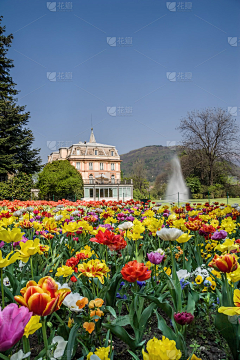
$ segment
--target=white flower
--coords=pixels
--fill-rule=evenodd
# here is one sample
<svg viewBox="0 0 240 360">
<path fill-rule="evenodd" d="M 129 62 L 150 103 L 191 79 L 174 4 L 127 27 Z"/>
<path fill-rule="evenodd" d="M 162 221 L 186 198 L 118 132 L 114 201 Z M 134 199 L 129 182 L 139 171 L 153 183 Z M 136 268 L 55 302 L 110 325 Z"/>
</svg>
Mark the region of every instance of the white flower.
<svg viewBox="0 0 240 360">
<path fill-rule="evenodd" d="M 165 241 L 173 241 L 179 238 L 183 233 L 182 231 L 176 228 L 162 228 L 161 230 L 156 232 L 157 236 L 164 240 Z"/>
<path fill-rule="evenodd" d="M 186 279 L 190 277 L 191 275 L 191 273 L 188 273 L 188 271 L 184 269 L 180 269 L 182 270 L 177 271 L 177 275 L 179 279 L 179 280 L 184 279 Z"/>
<path fill-rule="evenodd" d="M 236 208 L 240 205 L 238 203 L 234 203 L 233 205 L 232 203 L 232 208 Z"/>
<path fill-rule="evenodd" d="M 122 230 L 127 230 L 133 227 L 133 223 L 129 221 L 130 222 L 125 222 L 118 226 L 119 229 Z"/>
<path fill-rule="evenodd" d="M 63 215 L 57 215 L 53 218 L 57 221 L 60 221 L 63 217 Z"/>
<path fill-rule="evenodd" d="M 34 208 L 32 207 L 28 207 L 27 206 L 26 211 L 31 212 L 35 211 L 34 210 Z"/>
<path fill-rule="evenodd" d="M 19 217 L 22 215 L 21 211 L 16 211 L 12 214 L 14 215 L 12 216 Z"/>
<path fill-rule="evenodd" d="M 104 212 L 102 211 L 104 210 L 100 208 L 96 208 L 95 211 L 95 212 L 100 213 Z"/>
<path fill-rule="evenodd" d="M 84 310 L 80 309 L 79 308 L 76 304 L 77 301 L 83 299 L 83 297 L 79 295 L 81 294 L 75 293 L 71 293 L 64 299 L 63 304 L 67 307 L 72 311 L 77 312 L 83 311 Z"/>
<path fill-rule="evenodd" d="M 59 209 L 64 208 L 64 205 L 63 204 L 59 204 L 55 207 L 57 208 L 61 208 Z"/>
<path fill-rule="evenodd" d="M 196 276 L 197 276 L 199 275 L 203 277 L 204 278 L 208 277 L 209 276 L 209 272 L 205 269 L 201 267 L 199 267 L 192 273 Z"/>
<path fill-rule="evenodd" d="M 74 211 L 70 214 L 73 216 L 77 216 L 79 213 L 79 211 L 77 210 Z"/>
<path fill-rule="evenodd" d="M 20 260 L 19 263 L 19 265 L 20 271 L 26 264 Z"/>
<path fill-rule="evenodd" d="M 53 355 L 55 359 L 61 359 L 64 353 L 67 343 L 61 336 L 55 336 L 52 340 L 52 344 L 56 344 L 57 342 L 57 346 L 55 350 Z"/>
<path fill-rule="evenodd" d="M 8 277 L 5 277 L 3 280 L 3 284 L 8 287 L 9 285 L 10 287 L 10 282 Z"/>
<path fill-rule="evenodd" d="M 165 251 L 162 249 L 160 248 L 155 251 L 156 252 L 162 254 L 160 255 L 165 255 Z"/>
<path fill-rule="evenodd" d="M 17 353 L 13 354 L 10 358 L 10 360 L 21 360 L 28 357 L 31 353 L 32 352 L 29 352 L 25 354 L 24 354 L 22 350 L 19 350 Z"/>
<path fill-rule="evenodd" d="M 58 290 L 63 289 L 67 289 L 71 290 L 71 289 L 67 283 L 65 283 L 62 285 L 58 282 L 55 283 L 58 285 Z"/>
</svg>

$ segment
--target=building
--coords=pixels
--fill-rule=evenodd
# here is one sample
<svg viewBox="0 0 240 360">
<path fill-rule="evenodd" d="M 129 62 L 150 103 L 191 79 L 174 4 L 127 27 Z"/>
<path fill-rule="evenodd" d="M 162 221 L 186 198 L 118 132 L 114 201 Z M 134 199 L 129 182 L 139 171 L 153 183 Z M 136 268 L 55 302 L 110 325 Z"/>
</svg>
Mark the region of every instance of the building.
<svg viewBox="0 0 240 360">
<path fill-rule="evenodd" d="M 52 162 L 56 160 L 69 160 L 71 164 L 81 173 L 84 184 L 84 200 L 117 200 L 115 201 L 124 200 L 129 200 L 133 198 L 133 189 L 132 180 L 128 181 L 121 181 L 121 171 L 120 167 L 121 161 L 117 150 L 115 146 L 97 143 L 92 128 L 89 142 L 80 142 L 69 147 L 61 147 L 58 151 L 51 153 L 48 157 L 48 162 Z"/>
</svg>

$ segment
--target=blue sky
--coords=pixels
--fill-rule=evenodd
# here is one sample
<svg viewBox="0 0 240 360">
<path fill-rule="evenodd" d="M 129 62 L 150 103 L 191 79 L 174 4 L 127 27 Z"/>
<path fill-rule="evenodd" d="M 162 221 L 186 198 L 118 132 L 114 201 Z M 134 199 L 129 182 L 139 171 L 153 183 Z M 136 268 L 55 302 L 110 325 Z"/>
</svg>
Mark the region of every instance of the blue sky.
<svg viewBox="0 0 240 360">
<path fill-rule="evenodd" d="M 196 0 L 180 2 L 168 2 L 161 0 L 76 0 L 60 2 L 48 2 L 44 0 L 1 0 L 0 8 L 7 34 L 13 32 L 14 40 L 8 56 L 14 60 L 15 68 L 10 72 L 20 91 L 18 97 L 19 105 L 27 105 L 26 110 L 32 114 L 29 125 L 35 136 L 35 147 L 40 147 L 43 163 L 47 162 L 47 155 L 60 145 L 64 146 L 89 139 L 92 118 L 95 136 L 98 142 L 116 145 L 120 154 L 148 145 L 165 145 L 180 141 L 181 137 L 176 129 L 180 120 L 189 111 L 211 107 L 230 108 L 240 124 L 240 105 L 239 101 L 240 79 L 239 54 L 240 56 L 240 2 L 236 0 Z"/>
</svg>

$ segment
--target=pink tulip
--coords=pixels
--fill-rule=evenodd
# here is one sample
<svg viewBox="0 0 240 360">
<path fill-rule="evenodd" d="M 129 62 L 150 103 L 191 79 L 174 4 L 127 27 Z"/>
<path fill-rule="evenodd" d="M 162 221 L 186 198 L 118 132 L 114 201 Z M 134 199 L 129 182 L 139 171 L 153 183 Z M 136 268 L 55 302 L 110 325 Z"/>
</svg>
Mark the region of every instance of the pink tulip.
<svg viewBox="0 0 240 360">
<path fill-rule="evenodd" d="M 16 344 L 22 337 L 24 333 L 24 329 L 26 325 L 29 321 L 32 315 L 28 308 L 23 306 L 19 308 L 17 304 L 11 303 L 2 310 L 0 309 L 0 352 L 7 350 Z"/>
</svg>

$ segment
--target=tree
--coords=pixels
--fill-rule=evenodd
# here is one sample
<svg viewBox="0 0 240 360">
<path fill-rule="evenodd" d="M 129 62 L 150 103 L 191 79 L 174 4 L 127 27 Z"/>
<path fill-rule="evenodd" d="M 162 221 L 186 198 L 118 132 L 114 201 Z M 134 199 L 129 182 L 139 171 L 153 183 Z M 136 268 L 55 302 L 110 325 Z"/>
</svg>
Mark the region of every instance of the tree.
<svg viewBox="0 0 240 360">
<path fill-rule="evenodd" d="M 178 128 L 183 136 L 183 145 L 191 161 L 195 163 L 195 167 L 200 164 L 198 163 L 205 164 L 202 170 L 206 173 L 207 181 L 207 185 L 213 185 L 214 181 L 214 168 L 217 162 L 223 162 L 234 163 L 240 158 L 239 153 L 239 135 L 238 137 L 239 128 L 236 124 L 236 121 L 226 110 L 220 109 L 208 109 L 201 111 L 194 111 L 190 113 L 184 118 L 182 119 Z"/>
<path fill-rule="evenodd" d="M 0 182 L 0 199 L 7 199 L 9 200 L 16 199 L 24 201 L 29 200 L 31 197 L 31 190 L 33 186 L 33 181 L 32 176 L 25 173 L 18 173 L 17 175 L 12 177 L 5 182 Z"/>
<path fill-rule="evenodd" d="M 5 27 L 1 26 L 2 17 L 0 17 L 0 55 L 1 59 L 0 66 L 0 175 L 6 177 L 10 174 L 14 174 L 21 172 L 31 174 L 40 170 L 41 159 L 39 156 L 39 149 L 33 149 L 32 146 L 34 139 L 32 131 L 26 127 L 30 117 L 30 113 L 25 111 L 25 106 L 18 106 L 15 96 L 18 92 L 15 88 L 15 84 L 10 75 L 10 69 L 14 66 L 13 61 L 7 58 L 7 52 L 11 44 L 13 38 L 12 34 L 5 36 Z"/>
<path fill-rule="evenodd" d="M 54 195 L 58 199 L 66 198 L 70 196 L 76 196 L 79 200 L 83 195 L 83 182 L 81 174 L 70 164 L 68 160 L 58 160 L 47 164 L 39 174 L 37 186 L 40 190 L 39 197 L 50 198 L 52 199 Z"/>
<path fill-rule="evenodd" d="M 134 189 L 139 189 L 140 192 L 145 195 L 149 188 L 149 183 L 146 179 L 146 170 L 144 165 L 144 161 L 141 159 L 142 160 L 137 160 L 133 165 L 132 171 L 132 175 L 131 176 L 133 180 L 133 185 Z"/>
</svg>

